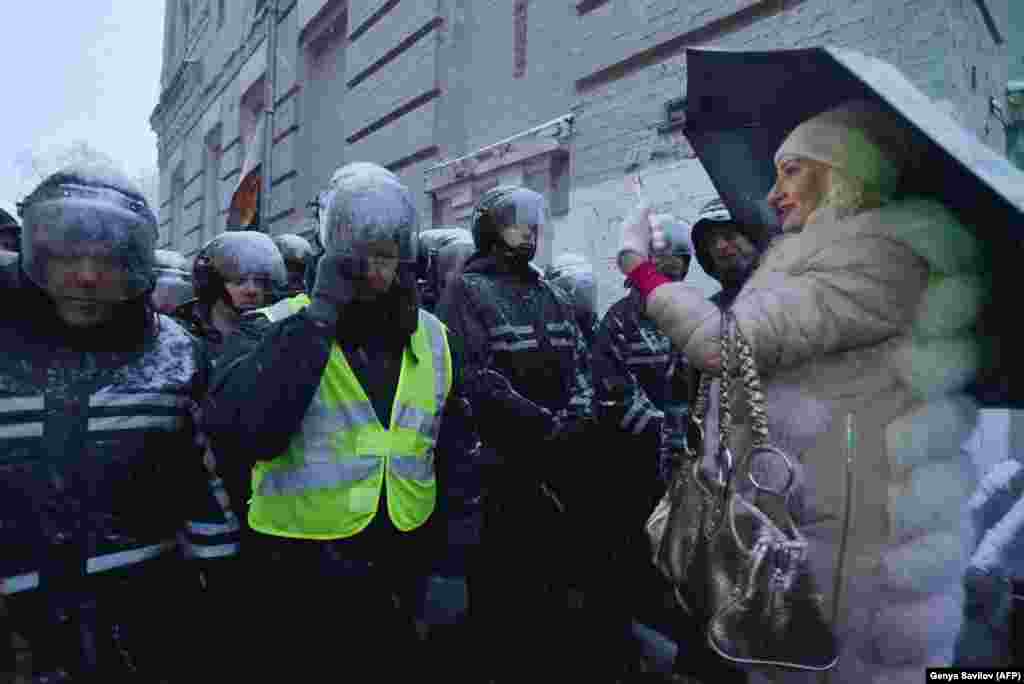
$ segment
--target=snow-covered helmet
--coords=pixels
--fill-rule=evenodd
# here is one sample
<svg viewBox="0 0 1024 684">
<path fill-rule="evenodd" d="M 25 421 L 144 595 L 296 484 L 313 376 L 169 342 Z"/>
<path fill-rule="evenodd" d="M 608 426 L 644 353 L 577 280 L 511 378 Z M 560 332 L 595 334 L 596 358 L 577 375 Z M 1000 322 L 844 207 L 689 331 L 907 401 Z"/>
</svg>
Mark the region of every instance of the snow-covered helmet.
<svg viewBox="0 0 1024 684">
<path fill-rule="evenodd" d="M 19 205 L 19 215 L 23 219 L 21 269 L 33 283 L 45 290 L 59 283 L 48 284 L 50 260 L 94 257 L 109 267 L 111 288 L 95 288 L 93 296 L 97 302 L 113 303 L 137 300 L 150 291 L 154 283 L 153 260 L 158 231 L 156 218 L 138 187 L 116 168 L 102 164 L 71 165 L 47 177 Z"/>
<path fill-rule="evenodd" d="M 224 288 L 224 283 L 254 278 L 263 286 L 267 297 L 272 297 L 286 288 L 287 274 L 281 253 L 270 237 L 257 231 L 228 231 L 215 236 L 197 253 L 193 265 L 193 280 L 197 295 L 201 302 L 211 304 L 221 297 L 231 303 Z"/>
<path fill-rule="evenodd" d="M 288 275 L 288 291 L 290 295 L 301 293 L 305 288 L 304 280 L 307 268 L 316 255 L 315 250 L 308 240 L 297 234 L 281 234 L 274 237 L 273 241 L 281 253 Z"/>
<path fill-rule="evenodd" d="M 547 211 L 546 202 L 542 195 L 522 186 L 502 185 L 489 190 L 482 195 L 477 204 L 473 215 L 471 231 L 478 253 L 487 254 L 500 240 L 500 233 L 504 228 L 519 224 L 534 225 L 539 233 L 546 222 Z"/>
<path fill-rule="evenodd" d="M 189 261 L 181 253 L 171 250 L 155 249 L 154 270 L 156 278 L 151 300 L 156 310 L 162 313 L 171 314 L 180 306 L 194 297 L 194 292 Z"/>
<path fill-rule="evenodd" d="M 574 253 L 563 253 L 553 260 L 546 273 L 547 279 L 567 294 L 570 298 L 575 308 L 592 314 L 596 312 L 597 287 L 594 271 L 590 262 L 580 254 Z"/>
<path fill-rule="evenodd" d="M 396 256 L 400 264 L 406 264 L 405 268 L 415 268 L 417 252 L 418 213 L 411 193 L 395 174 L 380 166 L 365 162 L 355 162 L 339 168 L 332 177 L 325 199 L 327 205 L 325 210 L 321 210 L 320 241 L 326 254 L 356 258 L 366 258 L 372 246 L 383 242 L 392 243 L 397 247 Z"/>
</svg>

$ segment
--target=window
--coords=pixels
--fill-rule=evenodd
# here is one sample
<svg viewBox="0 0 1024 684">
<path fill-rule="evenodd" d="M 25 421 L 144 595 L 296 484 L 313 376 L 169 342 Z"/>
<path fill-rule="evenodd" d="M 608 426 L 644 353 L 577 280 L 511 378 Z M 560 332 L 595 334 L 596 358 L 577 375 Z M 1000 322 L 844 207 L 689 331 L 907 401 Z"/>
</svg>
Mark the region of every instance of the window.
<svg viewBox="0 0 1024 684">
<path fill-rule="evenodd" d="M 217 29 L 220 30 L 223 26 L 225 22 L 226 8 L 225 4 L 225 0 L 218 0 L 217 5 Z"/>
</svg>

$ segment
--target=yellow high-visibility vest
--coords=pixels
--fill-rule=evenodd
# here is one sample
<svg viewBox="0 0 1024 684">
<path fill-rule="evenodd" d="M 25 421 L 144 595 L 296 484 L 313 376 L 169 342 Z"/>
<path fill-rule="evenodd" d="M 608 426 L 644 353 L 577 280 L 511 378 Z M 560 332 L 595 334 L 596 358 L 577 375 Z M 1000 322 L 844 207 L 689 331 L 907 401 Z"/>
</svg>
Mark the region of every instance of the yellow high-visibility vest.
<svg viewBox="0 0 1024 684">
<path fill-rule="evenodd" d="M 377 512 L 382 488 L 387 486 L 387 511 L 396 528 L 405 532 L 425 524 L 436 504 L 437 488 L 434 467 L 434 450 L 440 428 L 441 414 L 452 385 L 451 355 L 444 325 L 431 314 L 420 309 L 419 324 L 404 353 L 389 427 L 382 426 L 367 396 L 337 343 L 333 343 L 321 382 L 298 431 L 284 452 L 272 460 L 258 462 L 253 469 L 249 524 L 255 530 L 270 535 L 308 539 L 336 539 L 353 536 L 365 528 Z M 283 319 L 311 304 L 307 295 L 301 294 L 261 310 L 272 322 Z"/>
</svg>

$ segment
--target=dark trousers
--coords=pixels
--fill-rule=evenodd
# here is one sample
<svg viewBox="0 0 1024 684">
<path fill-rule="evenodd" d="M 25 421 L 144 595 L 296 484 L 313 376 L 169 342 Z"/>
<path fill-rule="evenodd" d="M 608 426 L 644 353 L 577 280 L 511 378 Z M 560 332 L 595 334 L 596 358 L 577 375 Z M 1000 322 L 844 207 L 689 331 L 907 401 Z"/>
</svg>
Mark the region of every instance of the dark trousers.
<svg viewBox="0 0 1024 684">
<path fill-rule="evenodd" d="M 336 541 L 296 540 L 257 534 L 244 545 L 245 566 L 254 574 L 249 585 L 250 600 L 246 608 L 247 617 L 249 682 L 322 681 L 332 673 L 343 678 L 344 672 L 359 672 L 359 678 L 381 681 L 409 681 L 429 677 L 434 666 L 426 660 L 426 650 L 414 627 L 422 605 L 434 542 L 431 524 L 407 533 L 396 531 L 378 515 L 371 527 L 350 538 Z"/>
<path fill-rule="evenodd" d="M 155 561 L 129 569 L 85 577 L 75 591 L 49 590 L 43 585 L 39 589 L 6 597 L 11 629 L 23 635 L 29 643 L 35 681 L 62 681 L 86 684 L 121 682 L 128 684 L 151 684 L 198 680 L 195 674 L 202 663 L 189 636 L 188 626 L 202 617 L 189 612 L 196 605 L 194 596 L 188 596 L 190 571 L 177 559 Z"/>
<path fill-rule="evenodd" d="M 473 640 L 466 644 L 467 652 L 476 654 L 475 681 L 573 681 L 574 665 L 570 645 L 574 637 L 567 601 L 566 547 L 558 544 L 564 540 L 561 527 L 564 523 L 553 503 L 542 494 L 538 482 L 498 478 L 489 485 L 485 508 L 482 542 L 472 555 L 468 572 L 469 610 Z"/>
</svg>

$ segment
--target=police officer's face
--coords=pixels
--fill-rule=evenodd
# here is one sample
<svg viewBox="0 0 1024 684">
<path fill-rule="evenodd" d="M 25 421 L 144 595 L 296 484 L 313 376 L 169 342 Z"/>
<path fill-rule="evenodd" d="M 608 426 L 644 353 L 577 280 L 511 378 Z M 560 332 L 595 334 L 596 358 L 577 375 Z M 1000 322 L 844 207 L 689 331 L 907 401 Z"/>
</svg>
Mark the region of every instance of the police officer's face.
<svg viewBox="0 0 1024 684">
<path fill-rule="evenodd" d="M 266 293 L 269 288 L 269 284 L 265 278 L 257 276 L 243 276 L 225 282 L 225 288 L 235 308 L 244 311 L 251 310 L 262 307 L 265 303 Z"/>
<path fill-rule="evenodd" d="M 537 247 L 538 229 L 536 225 L 521 223 L 508 226 L 501 230 L 500 235 L 502 241 L 511 248 L 514 249 L 524 246 L 528 246 Z"/>
<path fill-rule="evenodd" d="M 54 301 L 59 317 L 68 325 L 76 327 L 90 327 L 109 321 L 113 316 L 117 303 L 126 299 L 126 278 L 123 269 L 110 257 L 91 256 L 51 256 L 47 261 L 47 292 Z"/>
<path fill-rule="evenodd" d="M 399 261 L 398 247 L 395 243 L 388 241 L 381 241 L 367 246 L 363 258 L 366 269 L 364 278 L 353 283 L 356 298 L 365 301 L 372 300 L 389 291 L 396 278 Z"/>
</svg>

